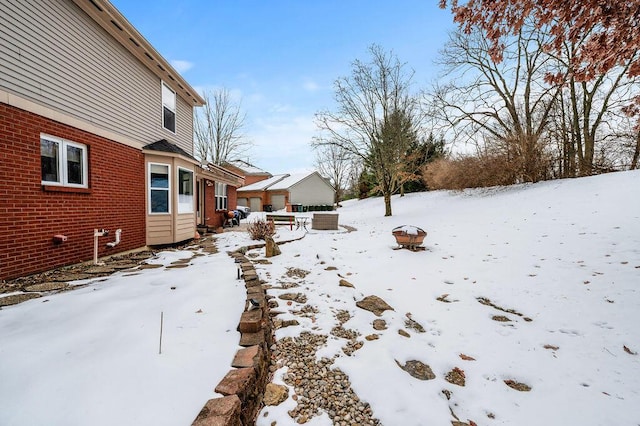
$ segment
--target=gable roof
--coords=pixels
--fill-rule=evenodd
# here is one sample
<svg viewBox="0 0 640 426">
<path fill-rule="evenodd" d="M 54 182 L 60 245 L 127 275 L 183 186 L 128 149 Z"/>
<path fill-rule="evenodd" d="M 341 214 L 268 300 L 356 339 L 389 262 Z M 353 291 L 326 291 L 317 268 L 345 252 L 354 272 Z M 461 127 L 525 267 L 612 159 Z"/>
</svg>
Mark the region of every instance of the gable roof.
<svg viewBox="0 0 640 426">
<path fill-rule="evenodd" d="M 274 177 L 254 183 L 244 187 L 238 188 L 238 192 L 283 190 L 287 190 L 316 174 L 327 186 L 329 186 L 333 191 L 334 189 L 329 182 L 316 171 L 312 172 L 293 174 L 287 174 L 272 176 Z"/>
<path fill-rule="evenodd" d="M 265 180 L 259 181 L 249 185 L 237 189 L 238 192 L 259 191 L 263 191 L 269 189 L 273 185 L 278 182 L 288 177 L 288 174 L 281 175 L 277 175 Z"/>
<path fill-rule="evenodd" d="M 303 173 L 293 174 L 288 176 L 284 179 L 277 182 L 273 185 L 268 188 L 270 190 L 285 190 L 299 183 L 314 174 L 317 174 L 317 172 Z"/>
<path fill-rule="evenodd" d="M 225 163 L 238 169 L 242 171 L 246 175 L 261 175 L 272 176 L 272 174 L 255 166 L 245 161 L 241 160 L 232 160 Z"/>
<path fill-rule="evenodd" d="M 108 0 L 73 0 L 73 2 L 87 14 L 152 72 L 172 88 L 180 96 L 193 106 L 201 106 L 205 104 L 204 100 L 171 65 Z"/>
</svg>

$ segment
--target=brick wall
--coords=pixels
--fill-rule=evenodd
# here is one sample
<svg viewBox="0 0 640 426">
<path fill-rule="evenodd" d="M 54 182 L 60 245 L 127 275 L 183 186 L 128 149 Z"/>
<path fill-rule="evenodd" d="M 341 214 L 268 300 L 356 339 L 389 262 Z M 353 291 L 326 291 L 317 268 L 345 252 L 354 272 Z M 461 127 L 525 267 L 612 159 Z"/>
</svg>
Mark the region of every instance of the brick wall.
<svg viewBox="0 0 640 426">
<path fill-rule="evenodd" d="M 9 279 L 87 260 L 93 259 L 93 228 L 104 228 L 112 231 L 111 235 L 99 239 L 99 257 L 145 246 L 145 213 L 144 158 L 141 151 L 10 106 L 0 103 L 0 279 Z M 63 192 L 45 189 L 41 184 L 40 147 L 40 132 L 87 145 L 89 164 L 89 191 Z M 122 228 L 121 243 L 114 248 L 107 248 L 106 243 L 115 239 L 115 231 Z M 54 243 L 52 237 L 57 234 L 67 235 L 68 241 L 58 245 Z"/>
</svg>

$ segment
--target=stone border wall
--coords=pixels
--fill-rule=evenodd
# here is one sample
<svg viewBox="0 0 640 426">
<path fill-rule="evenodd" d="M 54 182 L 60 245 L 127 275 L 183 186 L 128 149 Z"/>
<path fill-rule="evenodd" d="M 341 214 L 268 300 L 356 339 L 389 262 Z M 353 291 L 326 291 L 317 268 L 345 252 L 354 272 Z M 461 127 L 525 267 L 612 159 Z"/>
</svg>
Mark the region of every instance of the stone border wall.
<svg viewBox="0 0 640 426">
<path fill-rule="evenodd" d="M 229 253 L 239 265 L 241 276 L 245 283 L 246 295 L 245 309 L 241 315 L 237 330 L 241 333 L 239 345 L 243 348 L 238 350 L 231 364 L 232 368 L 214 389 L 224 396 L 211 399 L 206 403 L 191 426 L 250 426 L 255 424 L 255 420 L 261 407 L 264 394 L 269 378 L 269 368 L 271 357 L 271 347 L 274 342 L 274 334 L 267 301 L 267 296 L 251 261 L 244 255 L 245 251 L 265 247 L 264 243 L 247 246 Z M 248 310 L 251 298 L 259 302 L 259 308 Z M 293 240 L 278 242 L 279 245 L 302 239 L 304 236 Z"/>
</svg>

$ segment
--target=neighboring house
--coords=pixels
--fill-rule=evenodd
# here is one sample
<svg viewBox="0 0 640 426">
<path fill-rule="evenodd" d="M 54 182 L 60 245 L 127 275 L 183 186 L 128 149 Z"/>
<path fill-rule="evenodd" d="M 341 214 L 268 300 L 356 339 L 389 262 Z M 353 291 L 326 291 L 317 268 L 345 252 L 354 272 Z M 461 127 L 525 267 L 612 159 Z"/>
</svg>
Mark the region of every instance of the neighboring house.
<svg viewBox="0 0 640 426">
<path fill-rule="evenodd" d="M 244 177 L 245 185 L 249 185 L 254 183 L 260 181 L 271 178 L 273 176 L 269 173 L 245 161 L 239 160 L 234 160 L 226 163 L 223 166 L 227 169 L 239 175 Z M 238 204 L 240 205 L 247 206 L 247 204 Z"/>
<path fill-rule="evenodd" d="M 94 229 L 110 229 L 110 235 L 99 237 L 99 257 L 155 244 L 169 244 L 193 238 L 201 204 L 196 202 L 198 190 L 212 193 L 217 178 L 226 177 L 201 168 L 193 156 L 193 111 L 205 102 L 195 91 L 117 10 L 107 0 L 0 0 L 0 221 L 0 279 L 8 279 L 90 259 L 94 249 Z M 115 241 L 115 229 L 122 229 L 120 244 L 111 247 L 106 244 Z M 225 183 L 239 183 L 238 176 L 228 175 Z"/>
<path fill-rule="evenodd" d="M 271 210 L 275 211 L 285 209 L 292 212 L 292 206 L 316 206 L 321 205 L 332 206 L 334 201 L 335 189 L 318 172 L 278 175 L 237 189 L 239 204 L 241 199 L 247 200 L 252 211 Z"/>
</svg>

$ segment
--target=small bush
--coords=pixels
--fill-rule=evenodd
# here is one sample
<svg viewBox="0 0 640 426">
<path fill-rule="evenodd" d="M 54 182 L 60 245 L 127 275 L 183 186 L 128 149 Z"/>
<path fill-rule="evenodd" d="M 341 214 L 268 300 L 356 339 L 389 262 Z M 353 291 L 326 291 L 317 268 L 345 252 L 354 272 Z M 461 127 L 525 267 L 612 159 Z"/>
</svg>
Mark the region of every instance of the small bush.
<svg viewBox="0 0 640 426">
<path fill-rule="evenodd" d="M 249 234 L 250 238 L 254 240 L 264 240 L 268 236 L 273 236 L 275 232 L 275 227 L 273 222 L 260 219 L 257 219 L 249 224 L 247 229 Z"/>
</svg>

